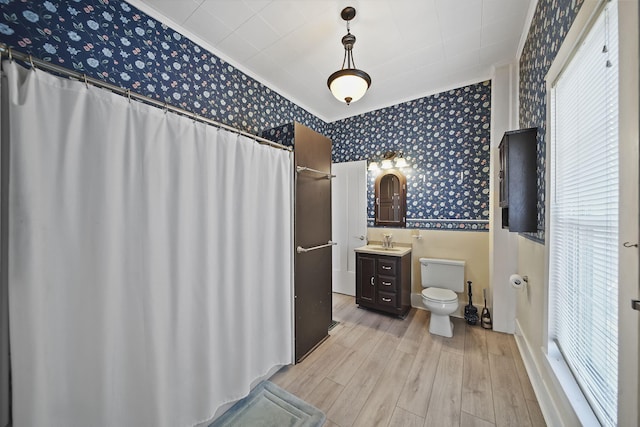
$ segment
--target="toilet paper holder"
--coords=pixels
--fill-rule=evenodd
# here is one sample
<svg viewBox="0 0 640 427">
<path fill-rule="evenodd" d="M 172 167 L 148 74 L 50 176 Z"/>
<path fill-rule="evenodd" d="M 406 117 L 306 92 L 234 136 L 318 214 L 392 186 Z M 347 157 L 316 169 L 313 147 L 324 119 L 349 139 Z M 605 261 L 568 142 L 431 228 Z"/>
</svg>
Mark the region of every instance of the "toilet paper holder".
<svg viewBox="0 0 640 427">
<path fill-rule="evenodd" d="M 528 276 L 521 276 L 517 274 L 512 274 L 509 279 L 509 280 L 511 284 L 514 288 L 520 288 L 524 285 L 523 282 L 528 284 Z"/>
</svg>

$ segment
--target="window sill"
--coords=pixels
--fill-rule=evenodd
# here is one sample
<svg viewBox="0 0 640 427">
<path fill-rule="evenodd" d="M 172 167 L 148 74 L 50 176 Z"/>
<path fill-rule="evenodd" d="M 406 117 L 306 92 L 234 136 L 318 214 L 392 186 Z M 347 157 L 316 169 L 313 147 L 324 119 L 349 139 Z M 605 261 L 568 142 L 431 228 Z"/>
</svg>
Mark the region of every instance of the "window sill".
<svg viewBox="0 0 640 427">
<path fill-rule="evenodd" d="M 599 421 L 572 374 L 562 355 L 554 342 L 550 340 L 546 354 L 546 359 L 560 387 L 566 396 L 575 414 L 583 426 L 601 426 Z"/>
</svg>

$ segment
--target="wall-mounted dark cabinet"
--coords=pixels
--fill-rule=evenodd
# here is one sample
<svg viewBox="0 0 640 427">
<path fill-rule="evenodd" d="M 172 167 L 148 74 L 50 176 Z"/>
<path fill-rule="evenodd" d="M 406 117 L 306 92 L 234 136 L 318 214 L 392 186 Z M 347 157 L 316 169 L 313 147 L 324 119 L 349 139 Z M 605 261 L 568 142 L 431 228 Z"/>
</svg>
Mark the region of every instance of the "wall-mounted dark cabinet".
<svg viewBox="0 0 640 427">
<path fill-rule="evenodd" d="M 513 131 L 509 131 L 505 133 L 499 146 L 500 161 L 499 182 L 499 204 L 502 216 L 502 227 L 515 232 L 537 232 L 537 187 L 536 183 L 537 171 L 536 142 L 537 128 L 530 128 Z"/>
</svg>

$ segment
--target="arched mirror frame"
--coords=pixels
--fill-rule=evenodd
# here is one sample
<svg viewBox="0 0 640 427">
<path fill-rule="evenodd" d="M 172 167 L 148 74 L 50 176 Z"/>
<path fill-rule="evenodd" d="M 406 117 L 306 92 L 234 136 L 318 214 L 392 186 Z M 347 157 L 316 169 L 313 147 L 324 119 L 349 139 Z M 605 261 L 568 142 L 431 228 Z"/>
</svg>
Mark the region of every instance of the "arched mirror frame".
<svg viewBox="0 0 640 427">
<path fill-rule="evenodd" d="M 406 227 L 406 177 L 399 170 L 390 170 L 382 172 L 376 179 L 375 184 L 375 226 L 379 226 Z M 390 176 L 398 179 L 399 185 L 399 192 L 396 200 L 388 201 L 381 200 L 381 184 L 385 178 Z M 397 219 L 389 218 L 381 218 L 381 214 L 385 210 L 381 208 L 381 203 L 392 203 L 398 210 Z"/>
</svg>

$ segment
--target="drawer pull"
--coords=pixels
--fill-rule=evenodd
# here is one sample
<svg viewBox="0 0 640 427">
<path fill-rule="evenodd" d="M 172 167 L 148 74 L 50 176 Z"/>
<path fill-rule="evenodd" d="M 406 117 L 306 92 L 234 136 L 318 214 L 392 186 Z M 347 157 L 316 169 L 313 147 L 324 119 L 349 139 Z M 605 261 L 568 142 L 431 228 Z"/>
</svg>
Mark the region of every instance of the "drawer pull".
<svg viewBox="0 0 640 427">
<path fill-rule="evenodd" d="M 391 299 L 389 298 L 384 298 L 384 297 L 381 299 L 385 302 L 391 302 Z"/>
<path fill-rule="evenodd" d="M 386 286 L 391 286 L 391 283 L 389 282 L 382 281 L 382 284 Z"/>
<path fill-rule="evenodd" d="M 391 266 L 384 266 L 383 264 L 382 268 L 385 270 L 391 270 Z"/>
<path fill-rule="evenodd" d="M 375 285 L 374 282 L 374 278 L 373 275 L 370 279 L 370 283 L 373 287 Z"/>
</svg>

